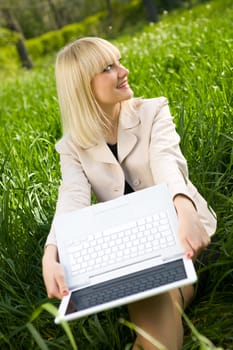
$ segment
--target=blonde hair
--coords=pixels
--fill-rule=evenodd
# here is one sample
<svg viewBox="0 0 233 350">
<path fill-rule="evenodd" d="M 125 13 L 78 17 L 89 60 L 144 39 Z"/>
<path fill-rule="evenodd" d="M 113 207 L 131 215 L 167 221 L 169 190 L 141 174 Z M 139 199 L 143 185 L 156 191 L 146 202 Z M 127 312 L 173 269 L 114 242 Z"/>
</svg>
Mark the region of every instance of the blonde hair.
<svg viewBox="0 0 233 350">
<path fill-rule="evenodd" d="M 95 37 L 87 37 L 79 39 L 63 48 L 57 55 L 55 70 L 58 99 L 60 108 L 63 130 L 64 134 L 68 134 L 74 142 L 83 148 L 88 148 L 98 143 L 110 129 L 110 120 L 100 107 L 93 94 L 91 86 L 91 81 L 95 75 L 102 72 L 104 68 L 115 60 L 120 58 L 120 54 L 117 48 L 109 42 L 103 39 Z"/>
</svg>

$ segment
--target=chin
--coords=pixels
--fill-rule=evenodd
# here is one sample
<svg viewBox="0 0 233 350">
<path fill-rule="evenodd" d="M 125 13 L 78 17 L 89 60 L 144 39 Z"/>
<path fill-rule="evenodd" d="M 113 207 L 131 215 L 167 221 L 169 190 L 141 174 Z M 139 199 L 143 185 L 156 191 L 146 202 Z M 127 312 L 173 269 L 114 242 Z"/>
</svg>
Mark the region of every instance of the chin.
<svg viewBox="0 0 233 350">
<path fill-rule="evenodd" d="M 129 100 L 132 98 L 133 98 L 133 94 L 129 95 L 120 101 L 123 102 Z"/>
<path fill-rule="evenodd" d="M 129 90 L 127 94 L 127 99 L 129 99 L 133 97 L 134 95 L 133 91 L 130 89 Z"/>
</svg>

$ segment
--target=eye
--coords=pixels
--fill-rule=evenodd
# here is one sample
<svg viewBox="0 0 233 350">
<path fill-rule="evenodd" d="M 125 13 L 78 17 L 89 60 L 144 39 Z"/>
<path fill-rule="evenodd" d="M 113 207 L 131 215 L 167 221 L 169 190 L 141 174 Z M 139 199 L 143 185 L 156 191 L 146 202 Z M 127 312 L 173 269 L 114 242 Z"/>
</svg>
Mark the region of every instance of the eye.
<svg viewBox="0 0 233 350">
<path fill-rule="evenodd" d="M 107 72 L 111 70 L 113 66 L 113 64 L 110 64 L 106 66 L 103 70 L 103 72 Z"/>
</svg>

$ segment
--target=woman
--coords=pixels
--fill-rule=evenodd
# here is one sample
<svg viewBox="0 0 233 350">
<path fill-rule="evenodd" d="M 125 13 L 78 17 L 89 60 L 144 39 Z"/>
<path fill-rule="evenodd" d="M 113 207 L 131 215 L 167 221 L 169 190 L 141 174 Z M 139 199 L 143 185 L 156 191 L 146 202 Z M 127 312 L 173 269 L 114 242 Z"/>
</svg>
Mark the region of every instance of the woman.
<svg viewBox="0 0 233 350">
<path fill-rule="evenodd" d="M 179 238 L 189 259 L 194 259 L 210 242 L 210 237 L 216 230 L 216 221 L 214 215 L 209 211 L 207 204 L 189 180 L 186 162 L 179 148 L 179 140 L 165 97 L 149 99 L 133 98 L 133 93 L 128 82 L 128 71 L 120 62 L 120 53 L 116 47 L 102 39 L 93 37 L 80 39 L 68 45 L 58 54 L 56 64 L 56 82 L 64 134 L 61 140 L 57 143 L 56 148 L 60 155 L 62 179 L 55 215 L 91 205 L 91 191 L 93 191 L 99 201 L 106 201 L 130 192 L 142 189 L 165 181 L 170 190 L 178 216 L 179 226 Z M 131 321 L 148 332 L 170 350 L 181 349 L 183 337 L 182 318 L 175 305 L 177 301 L 183 309 L 188 305 L 194 295 L 193 286 L 189 286 L 128 305 Z M 59 262 L 56 244 L 56 233 L 52 225 L 46 244 L 43 260 L 43 276 L 49 297 L 61 298 L 68 293 L 63 269 Z M 138 335 L 133 348 L 137 350 L 139 345 L 148 350 L 156 348 Z"/>
</svg>

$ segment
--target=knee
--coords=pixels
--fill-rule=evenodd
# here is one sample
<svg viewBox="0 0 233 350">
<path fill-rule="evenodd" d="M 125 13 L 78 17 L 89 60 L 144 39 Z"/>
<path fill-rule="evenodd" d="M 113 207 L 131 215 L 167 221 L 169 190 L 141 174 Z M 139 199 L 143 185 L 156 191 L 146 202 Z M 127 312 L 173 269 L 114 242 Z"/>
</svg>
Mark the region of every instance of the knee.
<svg viewBox="0 0 233 350">
<path fill-rule="evenodd" d="M 142 329 L 152 337 L 164 345 L 170 350 L 176 350 L 181 349 L 183 341 L 183 331 L 182 316 L 175 304 L 174 301 L 177 300 L 178 290 L 175 292 L 164 293 L 154 297 L 150 298 L 128 305 L 131 320 L 134 324 Z M 138 335 L 138 339 L 140 339 L 141 345 L 147 344 L 146 349 L 158 349 L 155 347 L 149 345 L 147 341 Z"/>
<path fill-rule="evenodd" d="M 150 315 L 154 315 L 154 317 L 169 306 L 171 303 L 171 298 L 169 294 L 170 293 L 164 293 L 148 298 L 129 304 L 128 307 L 130 314 L 134 315 L 141 316 L 144 314 Z"/>
</svg>

